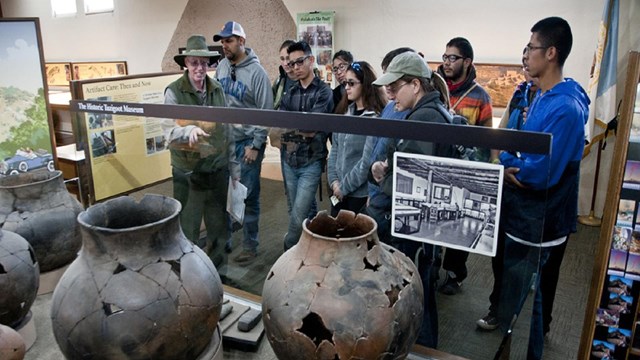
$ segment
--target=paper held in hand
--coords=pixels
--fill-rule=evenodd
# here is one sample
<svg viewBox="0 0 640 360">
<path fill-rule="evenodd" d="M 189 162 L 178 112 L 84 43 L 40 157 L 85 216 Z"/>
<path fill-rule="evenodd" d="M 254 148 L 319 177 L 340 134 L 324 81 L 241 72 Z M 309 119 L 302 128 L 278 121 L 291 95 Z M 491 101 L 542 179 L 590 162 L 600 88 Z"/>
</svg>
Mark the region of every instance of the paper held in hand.
<svg viewBox="0 0 640 360">
<path fill-rule="evenodd" d="M 227 197 L 227 205 L 226 210 L 230 215 L 232 220 L 239 223 L 239 224 L 243 224 L 245 209 L 245 200 L 247 196 L 247 187 L 238 181 L 234 190 L 232 178 L 230 176 L 229 181 Z"/>
</svg>

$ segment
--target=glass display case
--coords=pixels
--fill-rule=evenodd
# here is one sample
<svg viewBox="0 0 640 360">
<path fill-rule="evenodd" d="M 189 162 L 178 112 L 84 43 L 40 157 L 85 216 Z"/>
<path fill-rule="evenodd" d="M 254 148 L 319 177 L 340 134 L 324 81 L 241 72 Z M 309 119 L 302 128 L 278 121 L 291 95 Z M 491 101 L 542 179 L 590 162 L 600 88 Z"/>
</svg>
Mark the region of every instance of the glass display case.
<svg viewBox="0 0 640 360">
<path fill-rule="evenodd" d="M 71 109 L 77 122 L 77 145 L 85 151 L 89 204 L 125 194 L 138 197 L 145 193 L 158 193 L 173 196 L 168 141 L 159 124 L 166 119 L 207 122 L 220 127 L 222 123 L 259 125 L 271 128 L 298 128 L 304 123 L 304 129 L 351 133 L 428 141 L 543 154 L 550 154 L 551 137 L 547 134 L 501 130 L 470 126 L 455 126 L 409 121 L 399 121 L 325 114 L 306 114 L 258 110 L 168 105 L 161 105 L 163 88 L 178 75 L 157 74 L 145 76 L 81 81 L 74 84 Z M 287 230 L 288 206 L 279 166 L 280 150 L 268 144 L 263 162 L 260 199 L 261 207 L 259 226 L 259 257 L 248 265 L 233 261 L 242 250 L 242 231 L 234 232 L 228 248 L 218 242 L 210 254 L 225 284 L 259 296 L 270 267 L 283 254 L 283 238 Z M 468 263 L 469 271 L 481 275 L 482 280 L 466 286 L 464 293 L 454 297 L 440 296 L 437 305 L 441 326 L 438 350 L 471 358 L 493 358 L 505 337 L 499 332 L 472 331 L 476 326 L 468 319 L 469 313 L 479 317 L 485 313 L 492 282 L 490 257 L 472 253 Z M 419 196 L 409 195 L 409 206 L 419 210 L 408 217 L 415 236 L 423 236 L 421 229 L 460 225 L 460 231 L 475 229 L 487 234 L 484 224 L 499 203 L 495 197 L 463 190 L 458 186 L 430 183 L 425 179 L 419 179 Z M 426 198 L 427 193 L 432 201 L 451 202 L 453 198 L 461 200 L 457 210 L 443 211 L 440 220 L 429 223 L 427 208 L 422 206 Z M 469 327 L 467 346 L 460 346 L 459 339 L 448 336 L 448 327 Z M 527 338 L 530 311 L 526 309 L 512 330 Z M 318 210 L 330 210 L 325 173 L 322 177 L 322 193 L 318 194 Z M 102 153 L 95 139 L 106 137 Z"/>
</svg>

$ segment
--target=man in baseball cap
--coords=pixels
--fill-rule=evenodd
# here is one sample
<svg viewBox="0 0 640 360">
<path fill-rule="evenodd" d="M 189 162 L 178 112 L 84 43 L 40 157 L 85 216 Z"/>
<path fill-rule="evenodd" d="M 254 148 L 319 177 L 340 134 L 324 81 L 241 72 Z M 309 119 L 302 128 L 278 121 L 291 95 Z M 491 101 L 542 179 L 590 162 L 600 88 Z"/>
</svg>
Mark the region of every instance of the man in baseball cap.
<svg viewBox="0 0 640 360">
<path fill-rule="evenodd" d="M 238 36 L 246 39 L 246 36 L 244 30 L 240 24 L 234 21 L 228 21 L 224 26 L 219 34 L 214 35 L 213 40 L 217 42 L 224 38 L 228 38 L 232 36 Z"/>
<path fill-rule="evenodd" d="M 220 32 L 213 37 L 214 41 L 220 41 L 225 57 L 216 68 L 216 77 L 222 85 L 228 107 L 235 108 L 273 109 L 273 95 L 270 81 L 267 74 L 254 51 L 245 46 L 246 33 L 238 22 L 228 21 Z M 241 161 L 241 183 L 247 187 L 247 197 L 245 201 L 245 211 L 243 227 L 243 242 L 242 251 L 232 259 L 239 263 L 249 263 L 257 258 L 259 241 L 260 187 L 260 178 L 261 166 L 266 146 L 267 128 L 261 126 L 232 124 L 234 138 L 236 142 L 236 158 Z M 231 236 L 224 247 L 227 252 L 233 252 Z"/>
</svg>

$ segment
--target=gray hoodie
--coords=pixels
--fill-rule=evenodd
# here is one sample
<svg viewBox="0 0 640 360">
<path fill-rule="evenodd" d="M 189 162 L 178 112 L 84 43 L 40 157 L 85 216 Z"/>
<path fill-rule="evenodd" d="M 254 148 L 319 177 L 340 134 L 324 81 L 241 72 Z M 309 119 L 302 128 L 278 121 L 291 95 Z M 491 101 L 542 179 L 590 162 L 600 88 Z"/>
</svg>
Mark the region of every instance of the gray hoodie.
<svg viewBox="0 0 640 360">
<path fill-rule="evenodd" d="M 228 107 L 245 108 L 273 109 L 273 95 L 269 78 L 265 70 L 261 65 L 257 56 L 250 48 L 245 48 L 246 56 L 241 62 L 235 65 L 235 82 L 231 76 L 232 70 L 232 65 L 228 59 L 224 58 L 217 67 L 216 73 L 216 77 L 222 86 L 224 91 L 226 102 Z M 267 135 L 267 128 L 258 126 L 234 124 L 233 131 L 236 142 L 240 142 L 249 138 L 253 138 L 252 147 L 259 149 L 265 144 Z"/>
</svg>

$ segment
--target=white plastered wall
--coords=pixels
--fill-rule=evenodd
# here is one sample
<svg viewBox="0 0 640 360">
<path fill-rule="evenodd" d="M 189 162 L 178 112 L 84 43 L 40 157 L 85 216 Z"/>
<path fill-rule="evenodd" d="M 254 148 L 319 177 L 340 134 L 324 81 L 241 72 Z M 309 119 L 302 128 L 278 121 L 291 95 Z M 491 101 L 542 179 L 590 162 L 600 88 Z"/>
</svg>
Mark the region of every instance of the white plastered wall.
<svg viewBox="0 0 640 360">
<path fill-rule="evenodd" d="M 84 15 L 83 8 L 83 1 L 77 0 L 78 15 L 70 17 L 53 18 L 49 0 L 0 0 L 4 17 L 38 17 L 40 21 L 45 61 L 49 62 L 62 61 L 91 61 L 126 60 L 130 74 L 161 72 L 161 61 L 188 0 L 114 0 L 116 10 L 112 13 Z"/>
</svg>

